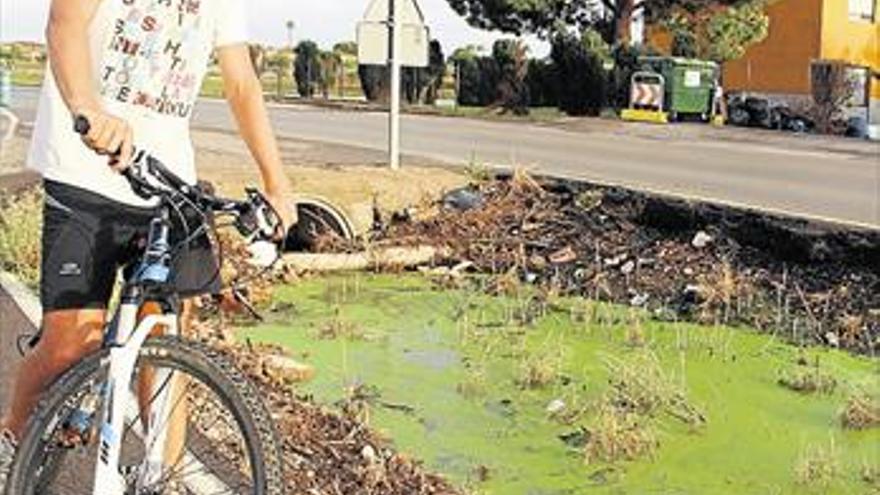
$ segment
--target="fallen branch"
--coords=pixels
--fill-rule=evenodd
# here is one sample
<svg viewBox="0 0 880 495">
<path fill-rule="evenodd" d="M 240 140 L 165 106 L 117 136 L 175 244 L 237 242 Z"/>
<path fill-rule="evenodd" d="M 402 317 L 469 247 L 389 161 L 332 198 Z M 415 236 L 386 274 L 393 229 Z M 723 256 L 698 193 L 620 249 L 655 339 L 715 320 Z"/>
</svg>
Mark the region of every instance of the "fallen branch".
<svg viewBox="0 0 880 495">
<path fill-rule="evenodd" d="M 415 247 L 394 247 L 371 250 L 355 253 L 290 253 L 283 256 L 284 263 L 290 268 L 299 272 L 319 272 L 352 271 L 371 269 L 403 268 L 414 267 L 431 263 L 441 252 L 436 248 L 428 246 L 419 246 Z"/>
</svg>

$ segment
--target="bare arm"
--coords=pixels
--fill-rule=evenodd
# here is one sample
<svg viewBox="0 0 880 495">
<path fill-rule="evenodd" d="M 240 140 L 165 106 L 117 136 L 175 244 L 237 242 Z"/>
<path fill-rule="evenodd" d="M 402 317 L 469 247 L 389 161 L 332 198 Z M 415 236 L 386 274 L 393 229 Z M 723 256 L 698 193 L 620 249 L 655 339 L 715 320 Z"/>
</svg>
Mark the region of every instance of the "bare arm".
<svg viewBox="0 0 880 495">
<path fill-rule="evenodd" d="M 254 72 L 247 46 L 243 44 L 219 48 L 217 53 L 223 80 L 225 95 L 238 124 L 240 134 L 248 146 L 258 166 L 266 195 L 280 213 L 286 228 L 295 222 L 294 213 L 288 205 L 287 198 L 290 191 L 290 183 L 284 172 L 278 145 L 270 123 L 263 97 L 263 90 L 259 80 Z"/>
<path fill-rule="evenodd" d="M 88 33 L 89 26 L 102 0 L 52 0 L 48 24 L 46 30 L 48 45 L 48 53 L 54 77 L 62 97 L 72 115 L 84 115 L 91 123 L 91 130 L 83 139 L 85 144 L 100 154 L 111 155 L 111 164 L 127 164 L 131 155 L 133 137 L 131 128 L 127 123 L 105 112 L 102 107 L 95 87 Z"/>
</svg>

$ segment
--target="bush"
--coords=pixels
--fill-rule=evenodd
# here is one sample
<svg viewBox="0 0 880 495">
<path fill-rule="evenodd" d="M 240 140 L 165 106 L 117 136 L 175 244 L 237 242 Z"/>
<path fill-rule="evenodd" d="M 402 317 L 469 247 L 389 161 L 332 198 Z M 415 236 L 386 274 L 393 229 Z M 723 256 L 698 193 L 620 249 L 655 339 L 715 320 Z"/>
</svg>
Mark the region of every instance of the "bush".
<svg viewBox="0 0 880 495">
<path fill-rule="evenodd" d="M 458 104 L 468 106 L 489 106 L 497 101 L 497 91 L 500 71 L 497 63 L 492 57 L 476 56 L 467 56 L 454 59 L 459 73 Z"/>
<path fill-rule="evenodd" d="M 315 42 L 308 40 L 304 40 L 298 44 L 294 51 L 296 55 L 294 66 L 294 74 L 299 94 L 303 97 L 310 98 L 314 95 L 316 86 L 320 86 L 323 80 L 322 77 L 323 72 L 321 67 L 320 58 L 320 50 Z"/>
<path fill-rule="evenodd" d="M 28 286 L 32 288 L 38 287 L 41 249 L 42 201 L 42 193 L 38 191 L 31 191 L 4 201 L 0 206 L 0 270 L 8 271 L 19 278 Z"/>
<path fill-rule="evenodd" d="M 552 64 L 548 60 L 542 59 L 533 59 L 529 61 L 526 83 L 528 87 L 532 106 L 538 107 L 547 106 L 557 107 L 559 102 L 557 85 L 558 86 Z"/>
<path fill-rule="evenodd" d="M 376 101 L 387 102 L 389 93 L 388 82 L 389 77 L 387 67 L 379 65 L 362 65 L 358 66 L 358 74 L 362 90 L 366 99 L 371 102 L 378 102 Z"/>
<path fill-rule="evenodd" d="M 437 97 L 446 73 L 445 60 L 441 44 L 436 40 L 431 40 L 429 47 L 429 66 L 425 68 L 417 68 L 403 67 L 401 73 L 401 95 L 408 104 L 420 103 L 433 104 Z M 385 102 L 389 100 L 390 92 L 389 67 L 381 65 L 361 65 L 357 68 L 362 90 L 367 100 L 373 102 Z"/>
<path fill-rule="evenodd" d="M 505 112 L 510 111 L 517 115 L 525 115 L 529 113 L 530 100 L 529 87 L 526 82 L 528 70 L 528 49 L 520 40 L 507 39 L 496 41 L 493 47 L 493 58 L 498 68 L 498 78 L 496 91 L 497 95 L 496 103 L 502 107 Z"/>
<path fill-rule="evenodd" d="M 592 116 L 599 116 L 606 102 L 606 91 L 608 82 L 601 58 L 595 53 L 589 52 L 581 40 L 571 35 L 559 35 L 552 41 L 551 58 L 553 63 L 556 80 L 559 84 L 559 108 L 568 115 L 579 116 L 587 115 Z"/>
</svg>

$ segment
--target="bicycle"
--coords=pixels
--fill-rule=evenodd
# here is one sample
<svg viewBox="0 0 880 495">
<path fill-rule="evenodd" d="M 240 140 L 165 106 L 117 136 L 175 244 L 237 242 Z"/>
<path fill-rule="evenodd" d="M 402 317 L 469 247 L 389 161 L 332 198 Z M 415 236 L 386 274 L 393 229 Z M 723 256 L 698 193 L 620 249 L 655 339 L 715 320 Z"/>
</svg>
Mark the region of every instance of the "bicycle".
<svg viewBox="0 0 880 495">
<path fill-rule="evenodd" d="M 280 446 L 271 416 L 256 388 L 226 356 L 204 344 L 179 337 L 180 299 L 168 282 L 172 274 L 172 259 L 197 233 L 211 230 L 209 215 L 231 216 L 239 232 L 250 241 L 271 242 L 281 221 L 269 202 L 256 190 L 248 189 L 246 201 L 226 200 L 181 180 L 158 160 L 140 150 L 124 174 L 138 196 L 160 200 L 150 225 L 145 251 L 124 281 L 119 305 L 105 331 L 102 348 L 63 374 L 46 392 L 22 436 L 6 489 L 6 495 L 141 495 L 223 493 L 274 495 L 283 493 Z M 189 229 L 183 210 L 196 214 L 201 223 L 173 247 L 170 242 L 174 215 L 185 221 L 180 225 Z M 160 305 L 163 312 L 138 319 L 142 308 L 148 302 Z M 76 132 L 88 133 L 88 121 L 76 119 Z M 181 430 L 179 418 L 186 414 L 182 435 L 175 436 L 170 430 Z M 164 329 L 163 336 L 150 336 L 158 328 Z"/>
</svg>

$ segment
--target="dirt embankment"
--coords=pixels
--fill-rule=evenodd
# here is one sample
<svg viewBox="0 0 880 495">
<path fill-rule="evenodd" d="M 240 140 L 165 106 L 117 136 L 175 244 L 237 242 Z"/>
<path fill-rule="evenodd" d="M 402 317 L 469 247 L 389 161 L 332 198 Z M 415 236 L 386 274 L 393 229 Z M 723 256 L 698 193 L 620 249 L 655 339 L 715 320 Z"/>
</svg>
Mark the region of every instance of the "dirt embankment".
<svg viewBox="0 0 880 495">
<path fill-rule="evenodd" d="M 510 275 L 554 293 L 574 294 L 645 308 L 659 318 L 696 320 L 704 323 L 743 324 L 776 333 L 799 344 L 822 343 L 864 352 L 875 352 L 880 345 L 880 231 L 860 230 L 781 217 L 724 206 L 668 198 L 622 189 L 566 181 L 517 177 L 488 182 L 446 198 L 447 207 L 438 216 L 424 220 L 395 222 L 380 237 L 388 244 L 433 244 L 450 249 L 448 262 L 471 261 L 478 270 L 509 281 Z"/>
</svg>

